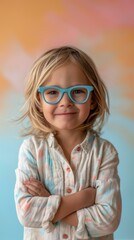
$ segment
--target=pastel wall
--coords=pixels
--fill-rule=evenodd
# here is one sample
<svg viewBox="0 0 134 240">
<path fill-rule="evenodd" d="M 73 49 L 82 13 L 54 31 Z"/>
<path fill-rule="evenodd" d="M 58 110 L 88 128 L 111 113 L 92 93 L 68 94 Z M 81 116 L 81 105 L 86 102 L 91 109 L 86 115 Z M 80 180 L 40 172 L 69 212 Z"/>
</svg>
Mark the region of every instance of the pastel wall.
<svg viewBox="0 0 134 240">
<path fill-rule="evenodd" d="M 17 165 L 18 150 L 22 140 L 18 136 L 18 131 L 21 126 L 15 125 L 11 120 L 17 116 L 20 107 L 23 102 L 24 79 L 33 61 L 46 50 L 52 47 L 68 44 L 75 45 L 88 53 L 94 60 L 102 77 L 107 85 L 110 94 L 111 106 L 111 114 L 108 122 L 103 131 L 103 136 L 110 140 L 115 145 L 118 150 L 120 158 L 119 172 L 121 180 L 121 187 L 123 206 L 122 217 L 120 225 L 115 234 L 115 240 L 130 240 L 134 239 L 134 224 L 133 220 L 134 216 L 134 189 L 133 185 L 134 181 L 133 173 L 134 165 L 134 110 L 134 67 L 133 60 L 134 52 L 134 0 L 67 0 L 69 1 L 61 0 L 54 1 L 44 0 L 30 0 L 28 1 L 6 0 L 0 2 L 0 103 L 0 204 L 0 240 L 21 240 L 23 237 L 23 228 L 19 223 L 16 215 L 13 194 L 15 179 L 15 175 L 14 171 Z"/>
</svg>

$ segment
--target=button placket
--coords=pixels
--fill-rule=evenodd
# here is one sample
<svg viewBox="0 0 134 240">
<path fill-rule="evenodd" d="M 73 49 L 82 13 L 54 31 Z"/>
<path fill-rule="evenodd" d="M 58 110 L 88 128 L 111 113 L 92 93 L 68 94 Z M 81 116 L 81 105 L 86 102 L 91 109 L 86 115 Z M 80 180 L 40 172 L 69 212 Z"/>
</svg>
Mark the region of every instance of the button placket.
<svg viewBox="0 0 134 240">
<path fill-rule="evenodd" d="M 73 193 L 73 190 L 75 186 L 75 177 L 74 170 L 77 169 L 77 165 L 81 156 L 81 146 L 78 146 L 72 151 L 71 156 L 71 162 L 73 161 L 73 165 L 72 163 L 73 169 L 71 168 L 71 164 L 69 166 L 69 163 L 66 163 L 66 165 L 64 161 L 64 166 L 65 180 L 65 190 L 66 188 L 65 192 L 69 194 Z"/>
<path fill-rule="evenodd" d="M 71 186 L 73 187 L 74 185 L 74 173 L 71 167 L 71 164 L 67 163 L 65 164 L 67 165 L 64 165 L 65 181 L 65 183 L 66 189 Z"/>
<path fill-rule="evenodd" d="M 81 146 L 77 146 L 73 151 L 71 157 L 72 165 L 72 169 L 74 174 L 74 178 L 75 177 L 79 163 L 81 159 L 82 153 L 81 149 L 82 150 Z"/>
</svg>

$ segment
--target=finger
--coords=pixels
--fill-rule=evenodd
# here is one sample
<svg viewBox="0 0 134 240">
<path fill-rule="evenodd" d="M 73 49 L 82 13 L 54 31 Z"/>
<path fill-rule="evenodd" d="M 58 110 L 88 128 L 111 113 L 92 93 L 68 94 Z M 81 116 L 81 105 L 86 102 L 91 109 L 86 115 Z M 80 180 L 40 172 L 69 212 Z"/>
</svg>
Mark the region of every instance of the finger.
<svg viewBox="0 0 134 240">
<path fill-rule="evenodd" d="M 29 189 L 28 188 L 28 193 L 29 193 L 34 196 L 38 196 L 38 194 L 37 194 L 33 191 Z"/>
<path fill-rule="evenodd" d="M 30 178 L 30 182 L 32 182 L 38 184 L 39 186 L 43 186 L 45 188 L 44 184 L 40 181 L 36 179 L 32 178 Z"/>
<path fill-rule="evenodd" d="M 41 191 L 45 192 L 48 192 L 49 194 L 49 192 L 45 187 L 42 182 L 41 182 L 37 180 L 33 180 L 25 182 L 28 183 L 28 184 L 33 186 L 37 188 L 38 188 L 38 193 L 43 192 Z"/>
<path fill-rule="evenodd" d="M 37 188 L 40 186 L 40 183 L 32 180 L 30 181 L 26 181 L 25 184 L 26 186 L 26 184 L 31 185 Z"/>
<path fill-rule="evenodd" d="M 25 184 L 25 186 L 26 186 L 28 190 L 30 190 L 34 192 L 38 195 L 39 195 L 40 191 L 38 188 L 31 184 Z"/>
<path fill-rule="evenodd" d="M 45 197 L 49 197 L 50 195 L 49 191 L 48 193 L 44 188 L 37 189 L 31 185 L 30 187 L 30 185 L 26 185 L 27 189 L 28 192 L 31 193 L 33 194 L 31 195 L 38 196 L 42 197 L 40 196 Z"/>
<path fill-rule="evenodd" d="M 32 177 L 29 178 L 31 179 L 25 182 L 28 183 L 32 183 L 32 185 L 37 186 L 35 187 L 42 188 L 43 186 L 43 190 L 44 188 L 47 192 L 48 190 L 41 181 L 38 180 Z"/>
<path fill-rule="evenodd" d="M 31 182 L 35 182 L 44 187 L 45 188 L 44 184 L 40 181 L 32 177 L 31 176 L 29 181 Z"/>
<path fill-rule="evenodd" d="M 46 190 L 44 187 L 38 187 L 40 188 L 33 186 L 35 185 L 29 184 L 25 186 L 36 193 L 36 195 L 42 196 L 46 196 L 50 195 Z"/>
</svg>

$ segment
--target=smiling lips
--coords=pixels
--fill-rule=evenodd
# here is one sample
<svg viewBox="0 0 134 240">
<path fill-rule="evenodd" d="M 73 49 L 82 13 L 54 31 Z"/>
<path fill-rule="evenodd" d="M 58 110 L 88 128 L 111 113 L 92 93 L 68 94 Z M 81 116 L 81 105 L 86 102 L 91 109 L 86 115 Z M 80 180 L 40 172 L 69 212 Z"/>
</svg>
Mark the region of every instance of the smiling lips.
<svg viewBox="0 0 134 240">
<path fill-rule="evenodd" d="M 65 112 L 61 113 L 57 113 L 54 115 L 72 115 L 77 113 L 75 112 Z"/>
<path fill-rule="evenodd" d="M 72 113 L 73 112 L 69 113 L 56 113 L 56 115 L 69 115 L 76 114 L 76 112 Z"/>
</svg>

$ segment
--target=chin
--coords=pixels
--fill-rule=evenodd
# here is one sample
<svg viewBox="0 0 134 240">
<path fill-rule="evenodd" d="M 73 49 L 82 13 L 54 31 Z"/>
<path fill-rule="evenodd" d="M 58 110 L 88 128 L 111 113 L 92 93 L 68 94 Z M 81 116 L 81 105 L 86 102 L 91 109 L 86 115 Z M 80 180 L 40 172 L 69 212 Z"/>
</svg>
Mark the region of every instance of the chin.
<svg viewBox="0 0 134 240">
<path fill-rule="evenodd" d="M 57 128 L 57 130 L 73 130 L 75 128 L 69 127 L 59 127 L 61 128 Z"/>
<path fill-rule="evenodd" d="M 65 131 L 69 130 L 73 130 L 77 128 L 79 126 L 66 126 L 68 125 L 64 126 L 56 127 L 55 129 L 59 131 L 62 130 L 67 130 Z"/>
</svg>

